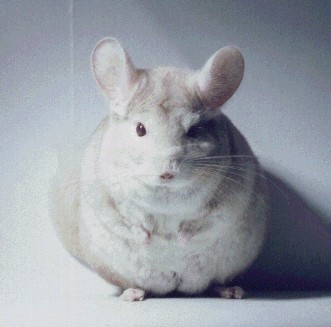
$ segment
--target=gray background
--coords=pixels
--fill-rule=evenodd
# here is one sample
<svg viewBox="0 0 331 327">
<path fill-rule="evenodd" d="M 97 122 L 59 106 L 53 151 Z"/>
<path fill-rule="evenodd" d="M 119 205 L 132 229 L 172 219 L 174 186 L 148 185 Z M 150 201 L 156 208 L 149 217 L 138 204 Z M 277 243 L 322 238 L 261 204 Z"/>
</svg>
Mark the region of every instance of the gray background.
<svg viewBox="0 0 331 327">
<path fill-rule="evenodd" d="M 178 66 L 197 69 L 219 48 L 226 45 L 234 45 L 240 48 L 245 58 L 246 68 L 243 82 L 236 94 L 225 106 L 224 111 L 247 138 L 269 174 L 273 213 L 273 222 L 267 248 L 257 265 L 243 281 L 261 289 L 331 289 L 330 225 L 331 221 L 331 164 L 330 19 L 331 10 L 329 1 L 75 1 L 72 7 L 68 1 L 29 1 L 1 1 L 1 57 L 0 176 L 0 278 L 0 289 L 10 293 L 43 292 L 67 294 L 68 290 L 81 290 L 80 279 L 85 288 L 96 289 L 98 281 L 90 283 L 90 274 L 83 277 L 86 272 L 74 264 L 58 243 L 48 218 L 47 196 L 49 181 L 57 166 L 56 152 L 71 142 L 84 141 L 107 112 L 107 106 L 95 84 L 90 70 L 90 59 L 93 48 L 100 39 L 107 36 L 116 37 L 126 49 L 137 67 Z"/>
<path fill-rule="evenodd" d="M 97 41 L 106 36 L 116 36 L 131 55 L 135 64 L 140 67 L 151 67 L 159 65 L 183 66 L 198 69 L 210 55 L 224 45 L 236 45 L 241 49 L 246 61 L 245 77 L 239 91 L 226 107 L 226 112 L 247 137 L 258 155 L 280 176 L 297 189 L 311 205 L 327 217 L 331 213 L 330 168 L 331 113 L 330 108 L 330 6 L 327 1 L 256 1 L 77 1 L 73 7 L 73 45 L 71 45 L 69 3 L 65 1 L 14 1 L 1 3 L 1 113 L 2 161 L 1 178 L 14 174 L 13 163 L 15 168 L 31 149 L 31 142 L 49 138 L 51 129 L 62 133 L 71 117 L 71 123 L 91 130 L 106 112 L 106 106 L 96 89 L 90 70 L 90 55 Z M 73 82 L 70 75 L 72 58 L 74 62 Z M 74 117 L 70 116 L 72 99 L 74 103 Z M 74 100 L 71 96 L 71 82 L 74 88 Z"/>
</svg>

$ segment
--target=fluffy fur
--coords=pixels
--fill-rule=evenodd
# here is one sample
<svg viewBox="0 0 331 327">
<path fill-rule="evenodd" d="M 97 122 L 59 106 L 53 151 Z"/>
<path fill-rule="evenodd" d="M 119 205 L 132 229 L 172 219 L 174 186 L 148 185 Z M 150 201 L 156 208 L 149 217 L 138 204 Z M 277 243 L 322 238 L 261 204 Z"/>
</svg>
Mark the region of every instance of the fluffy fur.
<svg viewBox="0 0 331 327">
<path fill-rule="evenodd" d="M 146 293 L 165 294 L 176 290 L 188 294 L 200 293 L 213 284 L 223 285 L 251 265 L 261 249 L 264 240 L 267 218 L 267 209 L 264 180 L 257 161 L 244 138 L 218 108 L 238 89 L 243 75 L 244 63 L 239 50 L 230 47 L 222 49 L 213 55 L 199 72 L 193 72 L 170 68 L 159 68 L 151 70 L 140 70 L 135 68 L 127 54 L 115 39 L 105 39 L 98 44 L 93 55 L 93 70 L 97 83 L 109 100 L 110 106 L 109 116 L 100 124 L 86 148 L 80 164 L 71 175 L 58 178 L 53 190 L 53 211 L 54 221 L 60 238 L 70 252 L 84 261 L 108 281 L 124 289 L 123 300 L 142 300 Z M 240 297 L 237 288 L 232 292 L 221 290 L 220 296 Z M 139 137 L 135 129 L 140 122 L 145 126 L 146 135 Z M 162 178 L 166 172 L 172 178 Z"/>
</svg>

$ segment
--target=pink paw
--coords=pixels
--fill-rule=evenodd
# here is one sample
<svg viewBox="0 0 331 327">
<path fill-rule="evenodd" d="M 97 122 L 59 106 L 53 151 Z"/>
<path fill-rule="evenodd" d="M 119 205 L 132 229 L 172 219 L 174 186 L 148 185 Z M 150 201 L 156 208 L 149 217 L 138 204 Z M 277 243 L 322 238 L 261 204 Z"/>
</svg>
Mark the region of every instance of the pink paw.
<svg viewBox="0 0 331 327">
<path fill-rule="evenodd" d="M 181 245 L 184 245 L 190 241 L 192 237 L 192 234 L 184 231 L 179 231 L 178 236 L 178 240 Z"/>
<path fill-rule="evenodd" d="M 235 286 L 233 287 L 215 287 L 215 292 L 219 297 L 229 299 L 240 299 L 244 298 L 246 294 L 244 290 L 240 287 L 239 286 Z"/>
<path fill-rule="evenodd" d="M 149 245 L 151 242 L 151 232 L 148 231 L 142 228 L 136 227 L 132 227 L 132 231 L 135 237 L 140 244 L 145 245 Z"/>
<path fill-rule="evenodd" d="M 121 300 L 124 301 L 134 302 L 135 301 L 140 301 L 144 300 L 146 293 L 144 290 L 133 288 L 129 288 L 124 291 L 120 297 Z"/>
<path fill-rule="evenodd" d="M 150 245 L 152 237 L 151 236 L 151 232 L 147 231 L 146 231 L 144 239 L 142 240 L 142 244 L 145 245 Z"/>
</svg>

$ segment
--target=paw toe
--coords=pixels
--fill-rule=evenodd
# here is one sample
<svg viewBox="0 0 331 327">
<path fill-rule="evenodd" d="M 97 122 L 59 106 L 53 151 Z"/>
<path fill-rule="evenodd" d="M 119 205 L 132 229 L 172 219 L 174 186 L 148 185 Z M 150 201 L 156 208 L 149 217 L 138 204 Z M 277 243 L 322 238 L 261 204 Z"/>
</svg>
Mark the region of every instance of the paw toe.
<svg viewBox="0 0 331 327">
<path fill-rule="evenodd" d="M 235 287 L 221 287 L 217 289 L 217 293 L 221 298 L 232 299 L 241 299 L 245 297 L 245 292 L 242 288 L 238 286 L 233 286 Z"/>
<path fill-rule="evenodd" d="M 129 288 L 124 291 L 120 297 L 121 300 L 126 301 L 132 302 L 136 301 L 140 301 L 144 300 L 146 293 L 144 290 L 132 288 Z"/>
</svg>

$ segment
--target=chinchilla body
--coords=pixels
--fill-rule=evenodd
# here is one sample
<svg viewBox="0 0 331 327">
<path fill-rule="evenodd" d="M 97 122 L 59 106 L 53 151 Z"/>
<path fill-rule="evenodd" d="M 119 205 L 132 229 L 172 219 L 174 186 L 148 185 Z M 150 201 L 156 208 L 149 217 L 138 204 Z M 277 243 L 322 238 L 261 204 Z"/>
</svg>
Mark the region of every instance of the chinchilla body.
<svg viewBox="0 0 331 327">
<path fill-rule="evenodd" d="M 93 55 L 93 70 L 97 83 L 108 99 L 111 111 L 95 131 L 73 173 L 60 177 L 53 189 L 53 211 L 54 221 L 60 238 L 71 253 L 84 261 L 108 281 L 125 289 L 133 288 L 156 294 L 166 294 L 173 291 L 178 291 L 188 294 L 200 293 L 213 284 L 225 284 L 250 266 L 261 250 L 265 237 L 267 221 L 267 198 L 265 181 L 258 162 L 245 139 L 219 108 L 229 99 L 239 86 L 243 76 L 244 64 L 240 51 L 231 47 L 223 48 L 214 54 L 198 72 L 171 68 L 136 69 L 127 54 L 115 39 L 105 39 L 98 44 Z"/>
</svg>

